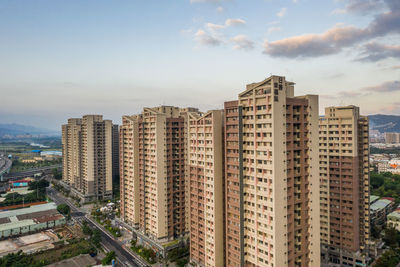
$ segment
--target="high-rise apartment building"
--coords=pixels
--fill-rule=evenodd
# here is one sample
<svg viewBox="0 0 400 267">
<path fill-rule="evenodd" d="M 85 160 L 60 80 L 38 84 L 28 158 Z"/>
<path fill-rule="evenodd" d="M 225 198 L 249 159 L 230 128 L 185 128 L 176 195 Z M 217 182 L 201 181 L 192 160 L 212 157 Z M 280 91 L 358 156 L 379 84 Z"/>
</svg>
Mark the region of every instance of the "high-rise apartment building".
<svg viewBox="0 0 400 267">
<path fill-rule="evenodd" d="M 189 210 L 190 218 L 190 261 L 200 266 L 210 267 L 219 266 L 224 266 L 224 222 L 223 189 L 224 183 L 223 179 L 224 175 L 223 168 L 223 110 L 212 110 L 203 115 L 193 114 L 189 114 L 188 144 L 189 148 L 188 154 L 189 184 L 189 200 L 190 206 Z"/>
<path fill-rule="evenodd" d="M 112 196 L 112 124 L 111 120 L 103 120 L 102 115 L 86 115 L 81 119 L 69 119 L 67 124 L 62 126 L 63 169 L 63 182 L 71 188 L 71 193 L 75 195 L 85 202 L 96 199 L 110 199 Z"/>
<path fill-rule="evenodd" d="M 162 242 L 186 235 L 185 211 L 187 202 L 185 202 L 185 180 L 186 175 L 185 156 L 187 152 L 187 124 L 185 120 L 188 112 L 198 112 L 194 108 L 183 109 L 168 106 L 162 106 L 154 108 L 146 108 L 140 115 L 124 116 L 120 131 L 120 162 L 121 196 L 121 216 L 124 221 L 137 228 L 139 233 L 146 235 L 157 241 Z"/>
<path fill-rule="evenodd" d="M 329 107 L 325 109 L 325 116 L 320 118 L 319 122 L 320 156 L 320 181 L 321 185 L 320 194 L 321 208 L 320 212 L 321 218 L 321 227 L 322 261 L 325 266 L 361 266 L 366 263 L 368 251 L 368 242 L 370 233 L 369 214 L 369 157 L 368 118 L 360 115 L 359 108 L 354 106 L 345 106 L 343 107 Z"/>
<path fill-rule="evenodd" d="M 226 235 L 225 240 L 226 266 L 320 266 L 319 174 L 318 165 L 318 97 L 314 95 L 294 96 L 294 83 L 287 82 L 284 77 L 272 76 L 263 81 L 247 85 L 247 89 L 239 95 L 238 101 L 225 102 L 225 219 Z"/>
<path fill-rule="evenodd" d="M 390 132 L 385 132 L 385 143 L 388 144 L 399 144 L 400 142 L 400 133 Z"/>
</svg>

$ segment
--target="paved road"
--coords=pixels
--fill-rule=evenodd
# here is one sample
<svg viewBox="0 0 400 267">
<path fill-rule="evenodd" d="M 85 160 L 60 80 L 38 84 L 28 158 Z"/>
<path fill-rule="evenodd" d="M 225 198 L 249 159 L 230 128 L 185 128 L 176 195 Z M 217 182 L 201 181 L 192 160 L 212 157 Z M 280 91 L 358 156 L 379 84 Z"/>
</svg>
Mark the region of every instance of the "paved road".
<svg viewBox="0 0 400 267">
<path fill-rule="evenodd" d="M 12 163 L 12 161 L 8 159 L 9 158 L 5 155 L 0 155 L 0 178 L 4 173 L 4 175 L 8 172 L 11 167 Z"/>
<path fill-rule="evenodd" d="M 102 237 L 102 242 L 101 242 L 107 251 L 115 251 L 117 258 L 117 265 L 125 267 L 145 267 L 149 266 L 137 255 L 133 254 L 133 252 L 125 250 L 120 242 L 116 240 L 105 230 L 101 227 L 94 221 L 67 199 L 52 188 L 50 186 L 47 190 L 48 195 L 57 205 L 63 203 L 68 204 L 71 208 L 71 215 L 74 220 L 81 224 L 82 220 L 86 220 L 91 227 L 99 229 Z"/>
<path fill-rule="evenodd" d="M 61 164 L 57 164 L 57 165 L 48 166 L 34 169 L 32 169 L 20 172 L 12 173 L 10 173 L 4 176 L 4 178 L 9 180 L 23 178 L 30 176 L 32 176 L 37 173 L 42 172 L 51 171 L 55 168 L 61 168 Z"/>
</svg>

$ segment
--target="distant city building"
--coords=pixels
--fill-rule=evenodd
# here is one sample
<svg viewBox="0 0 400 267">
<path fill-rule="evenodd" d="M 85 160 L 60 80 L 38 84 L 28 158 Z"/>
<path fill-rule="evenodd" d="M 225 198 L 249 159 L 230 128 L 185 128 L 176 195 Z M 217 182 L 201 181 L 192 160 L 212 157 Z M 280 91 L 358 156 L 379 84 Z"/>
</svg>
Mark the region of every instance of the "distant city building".
<svg viewBox="0 0 400 267">
<path fill-rule="evenodd" d="M 400 159 L 396 158 L 393 158 L 389 160 L 383 160 L 377 163 L 376 164 L 378 172 L 381 173 L 389 172 L 393 174 L 399 174 L 400 176 Z"/>
<path fill-rule="evenodd" d="M 392 132 L 385 132 L 385 143 L 388 144 L 399 144 L 400 142 L 400 133 Z"/>
<path fill-rule="evenodd" d="M 62 126 L 63 171 L 63 177 L 62 181 L 71 188 L 71 193 L 80 198 L 83 202 L 94 200 L 110 199 L 112 196 L 112 155 L 113 151 L 112 146 L 112 124 L 111 120 L 103 120 L 102 115 L 86 115 L 81 119 L 69 119 L 67 124 Z"/>
<path fill-rule="evenodd" d="M 185 166 L 187 151 L 187 113 L 192 112 L 199 112 L 195 108 L 184 109 L 168 106 L 161 106 L 153 108 L 145 108 L 141 114 L 130 116 L 123 116 L 120 132 L 120 166 L 121 188 L 121 217 L 126 222 L 137 229 L 138 237 L 147 236 L 160 243 L 184 236 L 188 231 L 186 222 L 188 212 L 185 212 L 188 203 L 185 199 L 187 193 L 185 183 L 187 166 Z"/>
<path fill-rule="evenodd" d="M 319 176 L 318 141 L 318 95 L 294 96 L 294 83 L 286 81 L 284 77 L 272 76 L 263 81 L 247 85 L 246 90 L 239 94 L 238 101 L 225 102 L 225 228 L 225 252 L 226 266 L 320 266 Z"/>
<path fill-rule="evenodd" d="M 320 145 L 319 149 L 320 159 L 319 165 L 321 185 L 320 195 L 321 207 L 321 228 L 322 260 L 323 266 L 353 266 L 365 264 L 368 260 L 368 245 L 370 233 L 369 206 L 369 153 L 368 118 L 360 115 L 358 107 L 352 106 L 330 107 L 325 109 L 325 116 L 321 117 L 319 122 L 320 132 Z"/>
<path fill-rule="evenodd" d="M 380 143 L 384 142 L 384 134 L 382 134 L 378 131 L 380 130 L 373 129 L 369 129 L 369 139 L 371 144 L 374 143 Z"/>
</svg>

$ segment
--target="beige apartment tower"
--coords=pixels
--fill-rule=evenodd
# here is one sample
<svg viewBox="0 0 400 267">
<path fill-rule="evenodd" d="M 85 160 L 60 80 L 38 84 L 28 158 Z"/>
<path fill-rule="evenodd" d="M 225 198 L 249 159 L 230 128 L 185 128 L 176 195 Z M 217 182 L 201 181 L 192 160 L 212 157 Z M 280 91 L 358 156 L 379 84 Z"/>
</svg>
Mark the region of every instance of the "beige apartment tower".
<svg viewBox="0 0 400 267">
<path fill-rule="evenodd" d="M 62 126 L 63 169 L 63 182 L 71 188 L 71 193 L 77 196 L 84 202 L 99 199 L 110 199 L 112 196 L 112 124 L 111 120 L 103 120 L 102 115 L 86 115 L 81 119 L 69 119 L 67 124 Z"/>
<path fill-rule="evenodd" d="M 392 132 L 385 132 L 385 143 L 388 144 L 399 144 L 400 142 L 400 133 Z"/>
<path fill-rule="evenodd" d="M 193 114 L 189 115 L 188 143 L 189 147 L 188 155 L 190 206 L 189 212 L 190 216 L 190 259 L 192 263 L 198 266 L 212 267 L 217 266 L 224 266 L 224 225 L 223 186 L 224 182 L 223 161 L 223 110 L 212 110 L 203 115 Z"/>
<path fill-rule="evenodd" d="M 225 133 L 225 266 L 320 266 L 320 244 L 319 193 L 318 122 L 318 97 L 314 95 L 294 96 L 294 83 L 286 81 L 284 77 L 272 76 L 261 82 L 249 84 L 244 92 L 240 93 L 237 101 L 226 102 L 224 111 Z"/>
<path fill-rule="evenodd" d="M 369 133 L 368 118 L 360 115 L 359 108 L 354 106 L 345 106 L 343 107 L 329 107 L 325 109 L 325 116 L 320 118 L 319 122 L 320 156 L 320 176 L 321 188 L 320 192 L 321 210 L 321 239 L 322 261 L 324 266 L 362 266 L 367 263 L 368 251 L 368 242 L 370 233 L 369 212 Z"/>
<path fill-rule="evenodd" d="M 120 168 L 121 190 L 121 216 L 125 222 L 136 228 L 138 235 L 149 237 L 153 240 L 162 243 L 183 236 L 187 233 L 187 226 L 185 222 L 187 205 L 185 187 L 186 172 L 185 157 L 187 153 L 187 123 L 186 119 L 189 112 L 197 112 L 197 109 L 184 109 L 168 106 L 162 106 L 154 108 L 145 108 L 141 114 L 130 116 L 123 116 L 122 123 L 120 127 Z"/>
</svg>

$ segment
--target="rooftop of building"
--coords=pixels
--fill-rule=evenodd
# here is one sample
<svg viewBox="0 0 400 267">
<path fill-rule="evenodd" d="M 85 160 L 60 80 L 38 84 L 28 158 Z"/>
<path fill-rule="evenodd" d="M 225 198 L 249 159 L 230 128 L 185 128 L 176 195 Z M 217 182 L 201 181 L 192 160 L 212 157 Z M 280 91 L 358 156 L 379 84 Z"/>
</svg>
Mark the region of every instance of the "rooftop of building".
<svg viewBox="0 0 400 267">
<path fill-rule="evenodd" d="M 6 217 L 15 217 L 15 216 L 27 214 L 37 212 L 45 211 L 53 209 L 56 209 L 57 207 L 55 203 L 47 203 L 45 204 L 37 205 L 26 208 L 13 210 L 3 211 L 5 212 L 0 212 L 0 219 Z"/>
<path fill-rule="evenodd" d="M 370 210 L 373 211 L 377 211 L 385 209 L 388 206 L 394 202 L 389 199 L 379 199 L 370 205 Z"/>
<path fill-rule="evenodd" d="M 380 198 L 379 196 L 371 195 L 370 196 L 370 204 L 371 204 L 376 201 Z"/>
<path fill-rule="evenodd" d="M 394 211 L 389 214 L 388 214 L 387 218 L 389 219 L 393 219 L 400 220 L 400 210 L 398 209 Z"/>
<path fill-rule="evenodd" d="M 58 220 L 63 218 L 64 216 L 59 213 L 56 209 L 56 205 L 53 203 L 47 203 L 45 204 L 37 205 L 26 208 L 19 209 L 0 212 L 0 231 L 33 225 L 41 223 L 48 221 Z"/>
</svg>

